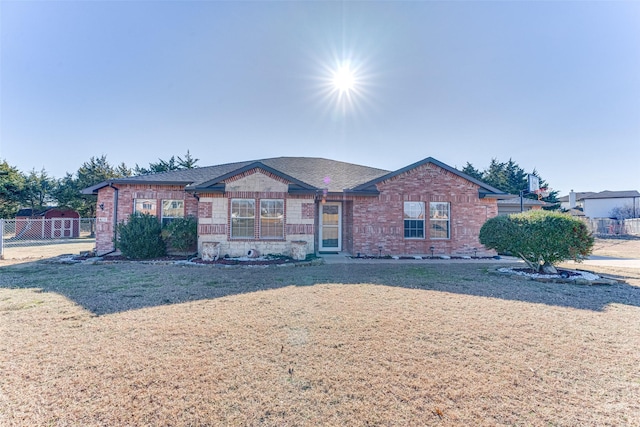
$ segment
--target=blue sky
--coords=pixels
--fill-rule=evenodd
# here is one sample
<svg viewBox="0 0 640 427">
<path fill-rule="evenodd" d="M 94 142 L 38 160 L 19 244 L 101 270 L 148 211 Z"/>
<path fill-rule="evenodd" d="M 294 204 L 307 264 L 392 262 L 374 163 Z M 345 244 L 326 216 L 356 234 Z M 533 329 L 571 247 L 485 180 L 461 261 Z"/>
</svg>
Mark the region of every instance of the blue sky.
<svg viewBox="0 0 640 427">
<path fill-rule="evenodd" d="M 2 1 L 0 7 L 0 157 L 25 172 L 43 168 L 56 178 L 75 170 L 92 156 L 106 155 L 111 164 L 141 165 L 190 151 L 201 166 L 277 156 L 317 156 L 394 170 L 430 156 L 460 169 L 468 161 L 481 170 L 495 157 L 503 161 L 512 158 L 528 172 L 535 168 L 561 195 L 575 191 L 640 190 L 640 2 L 541 2 L 225 2 L 203 1 Z M 331 73 L 341 64 L 349 64 L 357 79 L 349 96 L 337 96 L 330 85 Z"/>
</svg>

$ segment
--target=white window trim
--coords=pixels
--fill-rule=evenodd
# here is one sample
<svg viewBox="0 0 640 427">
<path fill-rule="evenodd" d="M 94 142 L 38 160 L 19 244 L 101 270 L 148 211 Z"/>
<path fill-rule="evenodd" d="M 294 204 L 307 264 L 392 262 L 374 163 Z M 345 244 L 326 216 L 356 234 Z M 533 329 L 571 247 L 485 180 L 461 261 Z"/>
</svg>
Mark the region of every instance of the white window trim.
<svg viewBox="0 0 640 427">
<path fill-rule="evenodd" d="M 180 199 L 162 199 L 160 204 L 161 206 L 161 224 L 165 225 L 164 224 L 164 220 L 167 219 L 185 218 L 185 205 L 184 200 Z M 182 216 L 165 216 L 164 211 L 164 203 L 165 201 L 169 201 L 174 202 L 172 201 L 182 202 Z"/>
<path fill-rule="evenodd" d="M 426 238 L 426 208 L 425 203 L 421 201 L 404 201 L 403 204 L 403 238 L 407 240 L 425 240 Z M 421 237 L 406 237 L 405 235 L 406 229 L 405 225 L 406 221 L 422 221 L 423 227 L 422 226 L 423 236 Z M 418 204 L 422 204 L 422 209 L 423 219 L 408 219 L 404 217 L 406 210 L 406 203 Z"/>
<path fill-rule="evenodd" d="M 158 211 L 158 204 L 156 199 L 150 198 L 136 198 L 134 199 L 133 208 L 133 213 L 145 213 L 142 211 L 137 210 L 138 201 L 142 201 L 144 205 L 144 201 L 148 201 L 153 205 L 155 205 L 155 214 L 150 214 L 157 217 Z"/>
<path fill-rule="evenodd" d="M 429 202 L 429 240 L 451 240 L 451 202 Z M 447 227 L 447 237 L 431 237 L 431 222 L 436 220 L 439 224 L 446 221 Z M 432 218 L 431 215 L 431 204 L 443 204 L 447 205 L 448 216 L 446 219 Z"/>
<path fill-rule="evenodd" d="M 285 212 L 286 208 L 284 199 L 259 199 L 259 211 L 260 213 L 258 221 L 258 232 L 259 240 L 281 240 L 285 239 Z M 263 220 L 262 211 L 262 201 L 269 202 L 282 202 L 282 236 L 275 236 L 263 237 L 262 232 L 262 218 Z"/>
<path fill-rule="evenodd" d="M 229 206 L 229 235 L 230 239 L 245 240 L 255 240 L 255 231 L 256 223 L 255 225 L 256 217 L 256 199 L 242 198 L 231 198 Z M 236 217 L 239 219 L 253 219 L 254 221 L 253 231 L 251 236 L 233 236 L 233 219 L 232 215 L 233 209 L 233 202 L 238 202 L 240 201 L 245 201 L 252 202 L 254 209 L 254 213 L 253 217 Z"/>
</svg>

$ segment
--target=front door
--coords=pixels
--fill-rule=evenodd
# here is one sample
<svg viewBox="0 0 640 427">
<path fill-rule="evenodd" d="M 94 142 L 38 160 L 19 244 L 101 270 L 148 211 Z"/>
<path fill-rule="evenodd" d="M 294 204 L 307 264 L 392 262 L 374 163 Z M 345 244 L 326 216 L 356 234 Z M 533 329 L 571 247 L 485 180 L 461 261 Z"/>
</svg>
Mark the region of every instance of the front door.
<svg viewBox="0 0 640 427">
<path fill-rule="evenodd" d="M 341 221 L 341 203 L 331 202 L 327 202 L 320 204 L 320 234 L 319 251 L 323 252 L 337 252 L 342 250 L 341 245 L 342 224 Z"/>
</svg>

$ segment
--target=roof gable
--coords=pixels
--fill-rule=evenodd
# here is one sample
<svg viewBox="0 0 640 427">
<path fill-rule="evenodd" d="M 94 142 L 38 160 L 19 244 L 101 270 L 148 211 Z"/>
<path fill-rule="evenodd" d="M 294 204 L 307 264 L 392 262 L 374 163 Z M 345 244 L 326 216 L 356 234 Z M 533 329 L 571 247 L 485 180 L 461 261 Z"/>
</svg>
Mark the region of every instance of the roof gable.
<svg viewBox="0 0 640 427">
<path fill-rule="evenodd" d="M 308 190 L 315 190 L 315 188 L 308 184 L 282 172 L 266 165 L 260 161 L 256 161 L 246 165 L 210 180 L 196 184 L 188 185 L 185 189 L 196 191 L 209 190 L 224 191 L 225 185 L 225 181 L 238 176 L 255 169 L 262 170 L 281 179 L 291 185 L 292 184 L 297 188 Z"/>
<path fill-rule="evenodd" d="M 370 192 L 377 191 L 377 184 L 381 183 L 388 180 L 424 165 L 431 164 L 435 165 L 449 172 L 475 184 L 479 186 L 479 191 L 480 197 L 494 197 L 498 196 L 505 197 L 512 197 L 512 196 L 498 189 L 476 179 L 435 159 L 431 157 L 429 157 L 422 160 L 392 172 L 386 174 L 356 187 L 351 190 L 355 193 L 364 192 Z"/>
</svg>

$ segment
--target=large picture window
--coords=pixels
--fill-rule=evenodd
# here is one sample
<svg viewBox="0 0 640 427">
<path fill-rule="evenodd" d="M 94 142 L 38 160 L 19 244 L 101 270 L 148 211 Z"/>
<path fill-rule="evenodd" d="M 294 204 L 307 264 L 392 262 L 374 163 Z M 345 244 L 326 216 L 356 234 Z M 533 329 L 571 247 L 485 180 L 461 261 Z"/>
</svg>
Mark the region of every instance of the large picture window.
<svg viewBox="0 0 640 427">
<path fill-rule="evenodd" d="M 450 204 L 447 202 L 430 202 L 430 238 L 435 239 L 450 239 Z"/>
<path fill-rule="evenodd" d="M 425 235 L 424 233 L 425 225 L 424 226 L 425 217 L 424 202 L 404 202 L 404 238 L 418 238 L 423 239 Z"/>
<path fill-rule="evenodd" d="M 173 220 L 177 218 L 184 218 L 184 200 L 162 200 L 162 226 L 169 224 Z"/>
<path fill-rule="evenodd" d="M 156 203 L 156 199 L 135 199 L 134 208 L 134 213 L 141 213 L 148 214 L 156 216 L 157 214 Z"/>
<path fill-rule="evenodd" d="M 266 199 L 260 201 L 260 238 L 265 239 L 280 239 L 284 238 L 284 200 L 272 200 Z"/>
<path fill-rule="evenodd" d="M 254 233 L 255 227 L 255 200 L 249 199 L 231 199 L 231 238 L 246 238 L 253 239 L 255 235 Z"/>
</svg>

